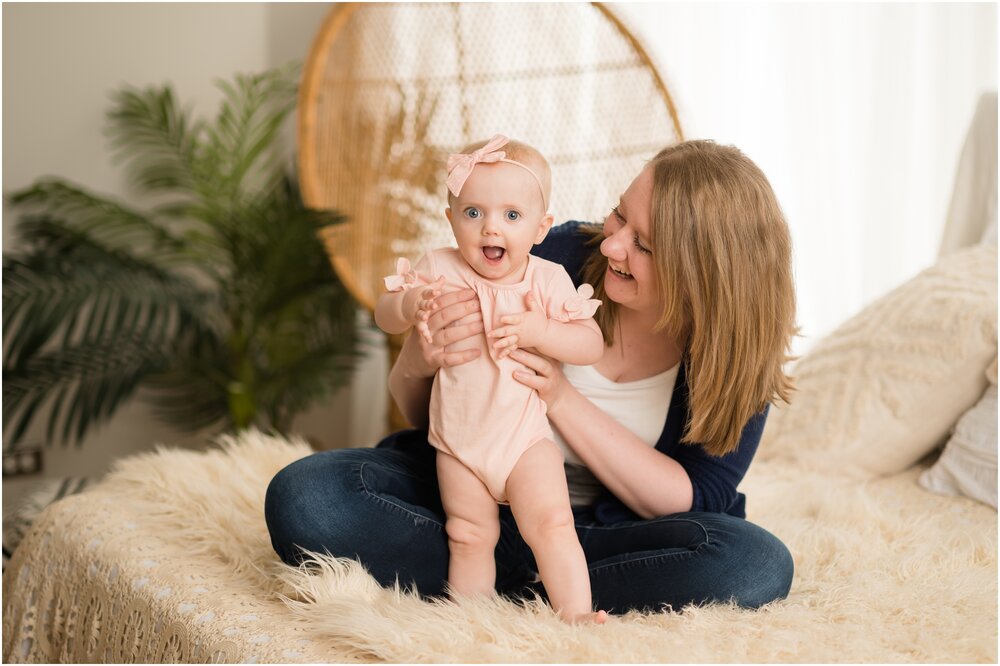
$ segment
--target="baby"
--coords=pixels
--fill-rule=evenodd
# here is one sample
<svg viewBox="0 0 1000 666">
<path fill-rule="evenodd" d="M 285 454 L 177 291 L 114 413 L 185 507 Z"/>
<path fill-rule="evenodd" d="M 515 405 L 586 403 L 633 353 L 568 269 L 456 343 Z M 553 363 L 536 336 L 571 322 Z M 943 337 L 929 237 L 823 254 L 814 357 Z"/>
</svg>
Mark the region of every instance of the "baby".
<svg viewBox="0 0 1000 666">
<path fill-rule="evenodd" d="M 564 267 L 529 254 L 531 247 L 544 239 L 554 219 L 547 211 L 551 177 L 547 160 L 532 147 L 499 135 L 448 158 L 449 207 L 445 211 L 459 247 L 431 250 L 412 270 L 405 259 L 398 260 L 397 275 L 385 278 L 389 292 L 380 297 L 375 310 L 376 323 L 389 334 L 401 333 L 413 325 L 429 340 L 426 320 L 435 308 L 435 297 L 447 291 L 472 288 L 478 295 L 485 332 L 456 346 L 481 349 L 480 357 L 468 363 L 439 369 L 433 382 L 428 440 L 437 450 L 437 468 L 450 551 L 448 578 L 450 592 L 459 595 L 493 594 L 496 576 L 494 551 L 500 532 L 498 503 L 509 504 L 520 531 L 535 556 L 541 579 L 553 607 L 565 621 L 606 621 L 605 611 L 593 612 L 586 559 L 576 535 L 561 453 L 553 439 L 544 404 L 536 392 L 513 379 L 513 372 L 527 369 L 508 355 L 517 348 L 531 348 L 558 361 L 579 365 L 593 364 L 603 355 L 604 341 L 593 316 L 599 303 L 588 284 L 576 291 Z"/>
</svg>

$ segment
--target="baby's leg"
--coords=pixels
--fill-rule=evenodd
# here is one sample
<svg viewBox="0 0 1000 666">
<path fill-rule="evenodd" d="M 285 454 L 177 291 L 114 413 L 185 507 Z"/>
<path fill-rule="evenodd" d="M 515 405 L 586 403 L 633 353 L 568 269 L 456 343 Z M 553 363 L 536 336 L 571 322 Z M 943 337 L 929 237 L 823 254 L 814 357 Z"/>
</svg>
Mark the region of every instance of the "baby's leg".
<svg viewBox="0 0 1000 666">
<path fill-rule="evenodd" d="M 551 603 L 562 619 L 572 622 L 591 620 L 602 624 L 608 615 L 604 612 L 592 613 L 591 590 L 586 560 L 575 530 L 574 520 L 570 504 L 562 456 L 556 444 L 550 440 L 541 440 L 528 449 L 519 459 L 507 480 L 506 489 L 512 512 L 522 536 L 532 550 L 539 568 L 539 573 Z"/>
<path fill-rule="evenodd" d="M 446 514 L 446 530 L 449 542 L 449 559 L 448 580 L 451 591 L 456 594 L 469 596 L 483 594 L 488 595 L 494 592 L 496 572 L 494 554 L 500 531 L 498 504 L 482 481 L 459 460 L 439 450 L 437 454 L 438 478 L 443 506 Z"/>
</svg>

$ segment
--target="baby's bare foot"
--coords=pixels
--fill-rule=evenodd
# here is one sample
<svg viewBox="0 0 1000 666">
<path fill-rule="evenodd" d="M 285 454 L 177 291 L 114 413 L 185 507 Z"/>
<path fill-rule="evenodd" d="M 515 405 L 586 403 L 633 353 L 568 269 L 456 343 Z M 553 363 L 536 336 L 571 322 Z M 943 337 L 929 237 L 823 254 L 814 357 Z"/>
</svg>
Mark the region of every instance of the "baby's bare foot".
<svg viewBox="0 0 1000 666">
<path fill-rule="evenodd" d="M 581 614 L 574 617 L 569 621 L 573 624 L 583 624 L 587 623 L 602 624 L 606 623 L 608 616 L 607 612 L 603 610 L 600 610 L 596 612 Z"/>
</svg>

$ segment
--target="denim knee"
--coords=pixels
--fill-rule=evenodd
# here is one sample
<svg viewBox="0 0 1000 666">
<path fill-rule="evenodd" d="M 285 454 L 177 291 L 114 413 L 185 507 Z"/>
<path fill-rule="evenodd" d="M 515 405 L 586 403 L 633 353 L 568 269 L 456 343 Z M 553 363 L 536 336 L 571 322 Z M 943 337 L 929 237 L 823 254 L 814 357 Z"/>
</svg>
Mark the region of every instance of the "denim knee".
<svg viewBox="0 0 1000 666">
<path fill-rule="evenodd" d="M 794 564 L 792 556 L 785 544 L 773 534 L 751 523 L 746 523 L 748 530 L 735 555 L 741 559 L 740 567 L 741 573 L 738 577 L 738 588 L 734 592 L 734 599 L 742 608 L 757 608 L 771 602 L 786 598 L 790 592 L 794 571 Z"/>
<path fill-rule="evenodd" d="M 295 463 L 280 470 L 272 479 L 266 489 L 264 504 L 264 516 L 273 549 L 286 564 L 297 565 L 296 550 L 294 546 L 296 540 L 294 536 L 299 530 L 296 525 L 296 518 L 301 507 L 297 506 L 295 487 L 296 472 L 289 470 Z"/>
<path fill-rule="evenodd" d="M 336 531 L 331 530 L 333 515 L 326 507 L 344 507 L 349 504 L 350 492 L 345 483 L 346 479 L 344 473 L 338 473 L 340 465 L 328 455 L 339 452 L 329 451 L 311 455 L 294 462 L 279 471 L 269 483 L 265 496 L 264 513 L 273 548 L 285 563 L 296 565 L 302 560 L 301 548 L 324 552 L 335 546 L 333 542 Z"/>
</svg>

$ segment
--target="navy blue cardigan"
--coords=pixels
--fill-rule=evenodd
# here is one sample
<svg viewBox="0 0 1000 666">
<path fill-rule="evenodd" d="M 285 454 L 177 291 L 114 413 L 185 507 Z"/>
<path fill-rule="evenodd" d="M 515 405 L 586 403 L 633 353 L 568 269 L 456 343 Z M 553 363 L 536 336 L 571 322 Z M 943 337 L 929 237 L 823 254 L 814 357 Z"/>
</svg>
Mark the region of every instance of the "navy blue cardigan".
<svg viewBox="0 0 1000 666">
<path fill-rule="evenodd" d="M 654 448 L 677 461 L 686 470 L 693 487 L 692 511 L 700 511 L 726 513 L 741 518 L 745 517 L 745 496 L 736 490 L 755 455 L 767 416 L 767 409 L 751 417 L 742 431 L 739 444 L 733 452 L 720 457 L 709 455 L 702 446 L 680 443 L 684 427 L 690 418 L 685 368 L 682 362 L 677 376 L 664 428 Z M 581 282 L 580 275 L 586 259 L 592 250 L 584 245 L 588 236 L 581 230 L 581 222 L 567 222 L 552 229 L 544 241 L 533 249 L 533 253 L 543 258 L 562 264 L 578 286 Z M 603 525 L 641 519 L 608 490 L 594 502 L 593 517 Z M 415 451 L 427 456 L 432 453 L 425 431 L 410 430 L 390 435 L 378 447 Z"/>
</svg>

